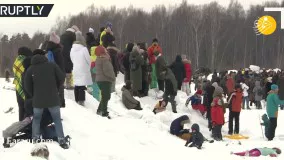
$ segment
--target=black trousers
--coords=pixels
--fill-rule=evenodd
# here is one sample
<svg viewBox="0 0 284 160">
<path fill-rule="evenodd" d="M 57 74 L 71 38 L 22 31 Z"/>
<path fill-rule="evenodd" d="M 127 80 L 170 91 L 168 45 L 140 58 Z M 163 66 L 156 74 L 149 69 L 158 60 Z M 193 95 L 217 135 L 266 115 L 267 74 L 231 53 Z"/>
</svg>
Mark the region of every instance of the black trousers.
<svg viewBox="0 0 284 160">
<path fill-rule="evenodd" d="M 17 101 L 19 109 L 19 121 L 22 121 L 24 118 L 25 112 L 25 108 L 24 105 L 25 107 L 25 102 L 23 98 L 16 92 Z"/>
<path fill-rule="evenodd" d="M 182 80 L 181 82 L 177 82 L 178 84 L 177 88 L 179 89 L 177 90 L 181 90 L 182 84 Z"/>
<path fill-rule="evenodd" d="M 239 120 L 240 112 L 236 112 L 230 111 L 229 114 L 229 134 L 232 134 L 233 132 L 233 121 L 235 121 L 234 134 L 239 134 Z"/>
<path fill-rule="evenodd" d="M 269 118 L 270 124 L 268 128 L 268 137 L 267 137 L 269 141 L 273 140 L 275 136 L 275 131 L 277 127 L 277 118 Z"/>
<path fill-rule="evenodd" d="M 60 103 L 60 107 L 63 108 L 65 107 L 65 103 L 64 90 L 64 85 L 62 85 L 59 89 L 59 93 Z"/>
<path fill-rule="evenodd" d="M 163 80 L 159 80 L 158 78 L 158 84 L 159 90 L 164 92 L 165 88 L 165 81 Z"/>
<path fill-rule="evenodd" d="M 262 105 L 260 101 L 255 101 L 256 105 L 257 110 L 258 109 L 262 109 Z"/>
<path fill-rule="evenodd" d="M 215 139 L 222 140 L 222 134 L 221 129 L 222 131 L 222 125 L 217 125 L 213 127 L 212 130 L 212 134 L 214 139 L 217 140 Z"/>
<path fill-rule="evenodd" d="M 144 96 L 142 97 L 147 96 L 148 96 L 149 86 L 148 81 L 144 80 L 142 80 L 142 90 L 138 91 L 141 93 L 139 94 Z"/>
<path fill-rule="evenodd" d="M 75 98 L 76 103 L 77 102 L 81 101 L 85 101 L 85 93 L 86 87 L 84 86 L 75 86 L 74 90 Z"/>
</svg>

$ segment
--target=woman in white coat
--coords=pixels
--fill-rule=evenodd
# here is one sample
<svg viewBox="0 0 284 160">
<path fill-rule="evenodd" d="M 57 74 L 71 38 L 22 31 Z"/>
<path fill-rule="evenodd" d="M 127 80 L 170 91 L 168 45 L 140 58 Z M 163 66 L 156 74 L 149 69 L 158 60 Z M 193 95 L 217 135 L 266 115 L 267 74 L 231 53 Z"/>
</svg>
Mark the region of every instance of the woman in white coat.
<svg viewBox="0 0 284 160">
<path fill-rule="evenodd" d="M 71 60 L 73 64 L 73 77 L 75 88 L 74 87 L 75 101 L 80 105 L 84 106 L 85 98 L 85 94 L 86 86 L 92 84 L 92 79 L 90 70 L 91 66 L 91 58 L 89 54 L 89 52 L 86 46 L 85 39 L 80 31 L 76 31 L 76 40 L 73 45 L 70 54 Z"/>
</svg>

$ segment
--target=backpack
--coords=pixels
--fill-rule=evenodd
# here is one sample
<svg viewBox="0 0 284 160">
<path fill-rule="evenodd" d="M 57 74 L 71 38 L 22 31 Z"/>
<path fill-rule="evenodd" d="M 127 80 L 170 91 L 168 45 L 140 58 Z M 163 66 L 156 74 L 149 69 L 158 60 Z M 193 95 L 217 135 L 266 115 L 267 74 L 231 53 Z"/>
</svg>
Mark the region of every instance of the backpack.
<svg viewBox="0 0 284 160">
<path fill-rule="evenodd" d="M 130 62 L 130 70 L 132 71 L 136 71 L 139 67 L 139 66 L 136 61 L 136 59 L 132 59 Z"/>
<path fill-rule="evenodd" d="M 55 63 L 54 56 L 53 52 L 52 51 L 48 51 L 47 56 L 49 62 L 51 62 Z"/>
<path fill-rule="evenodd" d="M 258 96 L 262 96 L 263 94 L 262 88 L 260 88 L 257 90 L 257 94 Z"/>
</svg>

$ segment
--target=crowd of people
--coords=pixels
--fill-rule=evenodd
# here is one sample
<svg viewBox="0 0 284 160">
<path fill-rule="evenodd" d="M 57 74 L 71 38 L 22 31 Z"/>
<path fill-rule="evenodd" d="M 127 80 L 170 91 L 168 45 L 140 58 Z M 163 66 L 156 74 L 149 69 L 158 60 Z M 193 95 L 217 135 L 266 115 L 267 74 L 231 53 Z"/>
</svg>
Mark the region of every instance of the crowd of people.
<svg viewBox="0 0 284 160">
<path fill-rule="evenodd" d="M 56 139 L 62 148 L 69 149 L 69 136 L 64 135 L 60 110 L 65 107 L 64 89 L 74 90 L 75 100 L 81 106 L 85 105 L 86 89 L 100 102 L 97 111 L 98 115 L 111 119 L 108 110 L 108 102 L 111 98 L 111 93 L 115 91 L 115 82 L 119 71 L 124 74 L 125 84 L 122 88 L 122 101 L 127 109 L 143 110 L 141 103 L 133 97 L 148 96 L 149 89 L 153 89 L 157 92 L 163 92 L 163 96 L 153 109 L 153 113 L 157 114 L 164 111 L 170 102 L 173 113 L 177 113 L 177 104 L 175 100 L 178 90 L 185 92 L 188 96 L 185 107 L 191 102 L 192 108 L 208 118 L 208 127 L 214 139 L 220 142 L 223 138 L 221 129 L 225 123 L 224 113 L 229 109 L 229 134 L 239 134 L 239 125 L 240 113 L 242 109 L 250 110 L 254 103 L 257 109 L 263 109 L 262 99 L 267 101 L 266 105 L 268 121 L 266 124 L 267 130 L 266 136 L 269 140 L 273 140 L 277 123 L 278 106 L 284 108 L 284 72 L 268 72 L 264 70 L 257 72 L 247 69 L 240 69 L 237 73 L 225 71 L 219 73 L 215 70 L 211 80 L 203 79 L 202 76 L 192 81 L 191 61 L 184 55 L 177 55 L 173 63 L 167 62 L 157 38 L 152 39 L 152 44 L 148 47 L 146 42 L 136 43 L 130 41 L 122 52 L 115 46 L 115 39 L 111 23 L 107 23 L 105 27 L 101 27 L 99 35 L 95 36 L 94 29 L 90 28 L 85 37 L 76 25 L 66 30 L 60 37 L 52 32 L 48 41 L 44 42 L 41 48 L 32 51 L 26 46 L 19 48 L 17 57 L 14 63 L 13 69 L 17 100 L 19 107 L 19 121 L 13 124 L 3 132 L 4 139 L 14 138 L 17 132 L 25 130 L 25 139 L 37 140 L 42 138 L 49 139 Z M 189 121 L 189 117 L 184 116 L 175 122 L 177 129 L 171 129 L 171 133 L 187 140 L 186 147 L 190 143 L 200 149 L 204 140 L 197 123 L 192 126 L 192 132 L 183 129 L 183 125 Z M 194 81 L 197 92 L 191 96 L 190 85 Z"/>
</svg>

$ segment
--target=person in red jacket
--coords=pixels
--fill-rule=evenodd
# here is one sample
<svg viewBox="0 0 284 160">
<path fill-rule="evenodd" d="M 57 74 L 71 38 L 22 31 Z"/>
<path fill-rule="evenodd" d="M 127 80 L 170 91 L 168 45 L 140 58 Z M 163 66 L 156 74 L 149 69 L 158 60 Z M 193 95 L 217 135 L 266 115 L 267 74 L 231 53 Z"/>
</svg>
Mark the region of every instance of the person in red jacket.
<svg viewBox="0 0 284 160">
<path fill-rule="evenodd" d="M 235 90 L 231 95 L 228 102 L 230 104 L 229 110 L 230 108 L 229 117 L 229 129 L 228 134 L 231 135 L 233 134 L 233 122 L 235 119 L 235 127 L 234 134 L 239 134 L 239 118 L 242 106 L 243 96 L 242 90 L 240 85 L 238 84 L 237 83 Z"/>
<path fill-rule="evenodd" d="M 224 124 L 224 103 L 222 99 L 222 94 L 221 92 L 215 95 L 217 96 L 213 99 L 213 101 L 211 105 L 212 106 L 211 111 L 212 129 L 212 137 L 217 141 L 222 141 L 222 132 L 221 134 L 222 127 Z"/>
<path fill-rule="evenodd" d="M 186 76 L 186 77 L 183 82 L 182 87 L 182 91 L 185 92 L 189 97 L 190 92 L 191 93 L 190 89 L 191 77 L 192 72 L 191 69 L 191 61 L 186 58 L 186 55 L 182 55 L 182 62 L 183 60 Z"/>
<path fill-rule="evenodd" d="M 157 55 L 162 54 L 162 50 L 158 43 L 158 39 L 154 38 L 152 44 L 148 49 L 147 51 L 148 53 L 149 63 L 151 66 L 152 67 L 151 82 L 150 88 L 157 88 L 157 82 L 156 69 L 155 64 L 156 60 L 156 56 L 154 55 Z"/>
<path fill-rule="evenodd" d="M 229 97 L 230 95 L 230 94 L 234 92 L 235 84 L 235 82 L 232 76 L 233 73 L 230 73 L 227 78 L 226 85 Z"/>
</svg>

